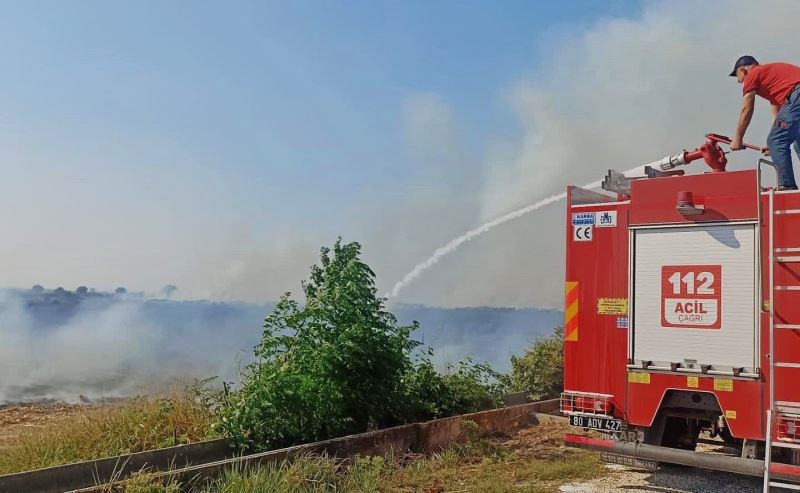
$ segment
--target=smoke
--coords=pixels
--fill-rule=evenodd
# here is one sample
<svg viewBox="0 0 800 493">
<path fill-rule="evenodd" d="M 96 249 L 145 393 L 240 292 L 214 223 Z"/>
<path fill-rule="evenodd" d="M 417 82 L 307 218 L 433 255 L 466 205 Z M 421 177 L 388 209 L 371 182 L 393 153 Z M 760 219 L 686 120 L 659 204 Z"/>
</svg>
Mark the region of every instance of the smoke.
<svg viewBox="0 0 800 493">
<path fill-rule="evenodd" d="M 471 230 L 460 236 L 452 240 L 442 247 L 436 249 L 432 255 L 427 259 L 414 267 L 411 272 L 405 275 L 402 280 L 395 284 L 391 291 L 387 296 L 392 298 L 398 296 L 401 290 L 416 279 L 431 267 L 438 263 L 441 258 L 456 251 L 462 244 L 471 240 L 476 237 L 481 235 L 500 225 L 534 211 L 552 203 L 563 199 L 567 196 L 565 192 L 560 194 L 551 196 L 533 204 L 522 208 L 500 217 Z M 594 188 L 600 185 L 599 181 L 584 187 L 585 188 Z"/>
<path fill-rule="evenodd" d="M 650 1 L 634 17 L 608 17 L 587 25 L 559 26 L 557 31 L 531 33 L 527 42 L 538 46 L 529 63 L 520 62 L 519 73 L 485 94 L 434 92 L 423 86 L 379 112 L 394 115 L 397 125 L 384 127 L 386 140 L 375 148 L 403 154 L 381 162 L 382 155 L 343 149 L 341 153 L 359 160 L 381 161 L 379 170 L 391 178 L 354 184 L 352 198 L 343 204 L 336 193 L 324 194 L 324 186 L 303 187 L 303 182 L 285 183 L 279 175 L 268 179 L 233 173 L 222 155 L 206 155 L 181 142 L 147 141 L 93 130 L 58 146 L 39 146 L 40 134 L 4 121 L 0 139 L 4 162 L 19 169 L 6 179 L 0 205 L 21 212 L 0 217 L 0 229 L 6 233 L 0 249 L 5 282 L 23 286 L 38 283 L 113 287 L 120 284 L 152 292 L 169 282 L 181 287 L 175 295 L 185 298 L 239 299 L 262 302 L 298 286 L 323 244 L 331 244 L 338 235 L 363 242 L 366 259 L 377 273 L 381 292 L 389 291 L 434 250 L 462 233 L 562 190 L 568 184 L 594 182 L 610 168 L 625 169 L 700 144 L 706 131 L 732 134 L 738 112 L 740 87 L 728 74 L 736 57 L 748 52 L 761 60 L 800 62 L 795 20 L 798 7 L 795 0 L 706 2 L 698 1 Z M 459 253 L 439 258 L 436 268 L 399 293 L 397 301 L 444 306 L 560 306 L 563 275 L 564 208 L 555 206 L 501 224 L 460 246 Z M 768 106 L 759 101 L 747 140 L 763 144 L 769 123 Z M 753 155 L 742 152 L 731 156 L 731 169 L 754 165 Z M 163 169 L 166 174 L 143 179 L 143 169 Z M 306 101 L 298 101 L 298 115 L 311 114 Z M 284 144 L 312 148 L 306 138 Z M 307 180 L 324 180 L 327 174 L 311 172 Z"/>
<path fill-rule="evenodd" d="M 269 308 L 256 306 L 233 307 L 219 304 L 136 300 L 104 295 L 89 295 L 79 303 L 74 304 L 74 294 L 67 292 L 61 295 L 28 295 L 5 289 L 0 296 L 0 402 L 50 398 L 74 401 L 80 396 L 91 399 L 133 395 L 190 383 L 193 379 L 217 376 L 227 379 L 236 378 L 238 367 L 252 357 L 252 349 L 261 334 L 261 321 Z"/>
<path fill-rule="evenodd" d="M 706 132 L 733 134 L 740 105 L 742 88 L 728 75 L 737 57 L 748 52 L 763 62 L 784 60 L 800 64 L 800 46 L 787 41 L 795 38 L 797 2 L 777 1 L 761 4 L 738 0 L 721 3 L 690 1 L 650 2 L 636 18 L 606 18 L 586 27 L 567 28 L 541 37 L 541 63 L 530 74 L 509 83 L 502 100 L 516 117 L 522 133 L 519 137 L 494 136 L 489 142 L 484 160 L 479 212 L 472 224 L 485 222 L 518 209 L 569 184 L 590 182 L 604 175 L 607 169 L 622 170 L 700 145 Z M 400 298 L 407 302 L 433 301 L 444 306 L 494 304 L 510 306 L 560 306 L 562 301 L 564 224 L 564 207 L 549 207 L 473 240 L 457 254 L 444 259 L 418 282 L 403 291 Z M 758 144 L 764 142 L 770 121 L 769 105 L 759 100 L 746 140 Z M 730 170 L 755 166 L 756 154 L 741 152 L 730 155 Z M 425 242 L 431 252 L 446 240 L 431 239 Z M 396 252 L 411 272 L 417 262 Z M 687 172 L 703 172 L 704 164 L 693 164 Z"/>
<path fill-rule="evenodd" d="M 505 223 L 531 213 L 548 205 L 566 198 L 566 192 L 554 195 L 490 221 L 455 238 L 442 247 L 436 249 L 432 255 L 420 264 L 416 265 L 412 271 L 405 275 L 402 280 L 395 284 L 391 292 L 385 296 L 392 298 L 397 297 L 404 288 L 419 277 L 426 271 L 435 265 L 445 256 L 455 252 L 461 245 Z M 624 172 L 627 177 L 643 176 L 645 166 L 638 166 Z M 582 186 L 583 189 L 594 189 L 601 187 L 602 181 L 597 181 Z"/>
</svg>

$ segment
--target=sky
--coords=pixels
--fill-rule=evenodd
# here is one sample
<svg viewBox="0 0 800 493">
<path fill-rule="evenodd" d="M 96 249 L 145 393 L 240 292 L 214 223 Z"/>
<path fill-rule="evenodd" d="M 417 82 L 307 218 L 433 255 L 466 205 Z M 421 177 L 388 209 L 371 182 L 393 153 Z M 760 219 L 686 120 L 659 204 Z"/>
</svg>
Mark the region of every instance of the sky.
<svg viewBox="0 0 800 493">
<path fill-rule="evenodd" d="M 587 1 L 292 2 L 0 2 L 0 208 L 0 269 L 2 286 L 90 287 L 155 293 L 173 283 L 179 297 L 263 302 L 297 289 L 321 248 L 339 237 L 360 243 L 384 290 L 448 240 L 486 221 L 574 185 L 598 180 L 608 168 L 626 169 L 699 145 L 705 132 L 733 133 L 741 89 L 727 74 L 737 56 L 747 52 L 763 59 L 800 62 L 793 23 L 800 6 L 790 0 L 753 5 L 745 1 Z M 563 204 L 508 224 L 465 246 L 406 289 L 397 301 L 446 306 L 559 306 L 563 274 Z M 765 140 L 768 110 L 758 105 L 750 140 Z M 751 166 L 755 157 L 738 153 L 732 167 Z"/>
</svg>

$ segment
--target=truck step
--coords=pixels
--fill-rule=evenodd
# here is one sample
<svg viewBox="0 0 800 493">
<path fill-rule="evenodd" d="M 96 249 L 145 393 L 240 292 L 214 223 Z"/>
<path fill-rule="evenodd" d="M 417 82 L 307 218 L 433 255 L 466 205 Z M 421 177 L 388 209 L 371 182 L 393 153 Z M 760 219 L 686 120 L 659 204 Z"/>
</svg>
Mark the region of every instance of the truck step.
<svg viewBox="0 0 800 493">
<path fill-rule="evenodd" d="M 780 263 L 793 263 L 800 262 L 800 256 L 778 256 L 780 257 L 775 257 L 775 260 Z"/>
<path fill-rule="evenodd" d="M 788 489 L 792 490 L 796 490 L 800 491 L 800 485 L 791 483 L 780 482 L 774 481 L 770 481 L 769 484 L 770 487 L 775 487 Z"/>
<path fill-rule="evenodd" d="M 800 247 L 789 247 L 783 248 L 778 247 L 774 248 L 774 253 L 800 253 Z"/>
<path fill-rule="evenodd" d="M 775 290 L 778 291 L 800 291 L 800 286 L 798 285 L 777 285 L 779 286 L 775 286 Z"/>
<path fill-rule="evenodd" d="M 796 330 L 800 329 L 800 324 L 775 324 L 775 328 L 778 329 L 787 329 Z"/>
</svg>

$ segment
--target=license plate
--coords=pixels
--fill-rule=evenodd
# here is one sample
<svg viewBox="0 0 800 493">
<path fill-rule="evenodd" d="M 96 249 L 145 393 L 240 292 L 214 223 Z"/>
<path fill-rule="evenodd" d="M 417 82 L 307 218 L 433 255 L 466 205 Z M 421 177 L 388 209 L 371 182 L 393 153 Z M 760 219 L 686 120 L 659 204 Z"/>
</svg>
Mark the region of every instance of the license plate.
<svg viewBox="0 0 800 493">
<path fill-rule="evenodd" d="M 617 432 L 621 431 L 622 424 L 621 420 L 609 418 L 601 417 L 574 415 L 570 415 L 570 424 L 577 427 L 586 428 L 607 432 Z"/>
</svg>

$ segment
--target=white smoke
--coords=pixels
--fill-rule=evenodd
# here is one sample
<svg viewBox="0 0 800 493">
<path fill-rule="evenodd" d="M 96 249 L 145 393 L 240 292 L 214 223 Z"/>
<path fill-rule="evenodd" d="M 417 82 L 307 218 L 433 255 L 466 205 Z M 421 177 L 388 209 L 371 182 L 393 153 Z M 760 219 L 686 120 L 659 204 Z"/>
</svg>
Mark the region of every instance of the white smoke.
<svg viewBox="0 0 800 493">
<path fill-rule="evenodd" d="M 554 202 L 558 201 L 566 197 L 566 193 L 562 193 L 545 198 L 540 201 L 512 212 L 488 222 L 458 237 L 453 239 L 445 245 L 435 250 L 431 256 L 421 263 L 417 265 L 397 283 L 386 296 L 392 298 L 397 297 L 402 289 L 403 289 L 430 268 L 437 264 L 441 258 L 456 251 L 461 245 L 483 234 L 500 225 L 534 211 Z M 583 188 L 593 188 L 600 185 L 598 183 L 589 185 Z"/>
<path fill-rule="evenodd" d="M 0 206 L 19 212 L 0 217 L 4 237 L 0 259 L 6 285 L 60 284 L 114 287 L 118 282 L 139 290 L 156 290 L 168 282 L 181 286 L 180 297 L 266 300 L 298 285 L 323 244 L 330 244 L 337 236 L 360 241 L 386 292 L 424 257 L 462 232 L 564 189 L 563 184 L 596 181 L 608 168 L 623 169 L 701 144 L 705 132 L 733 133 L 742 89 L 728 74 L 736 57 L 749 52 L 764 62 L 778 60 L 800 63 L 800 46 L 796 42 L 797 0 L 706 2 L 708 1 L 651 1 L 629 17 L 605 17 L 591 24 L 553 26 L 558 31 L 534 32 L 523 43 L 538 46 L 529 63 L 520 63 L 519 72 L 468 109 L 454 103 L 468 99 L 461 94 L 408 94 L 391 108 L 406 131 L 408 150 L 396 145 L 398 128 L 385 128 L 384 148 L 403 155 L 380 169 L 399 183 L 361 186 L 344 205 L 302 190 L 283 195 L 279 206 L 256 198 L 244 203 L 238 198 L 253 191 L 250 175 L 233 176 L 219 155 L 198 161 L 182 146 L 163 152 L 137 141 L 96 138 L 88 133 L 83 147 L 39 146 L 37 135 L 9 120 L 0 134 L 3 163 L 19 169 L 5 181 Z M 401 292 L 401 301 L 450 306 L 478 305 L 559 306 L 563 276 L 563 208 L 551 207 L 475 238 L 459 254 L 447 257 L 420 282 Z M 759 101 L 747 141 L 763 144 L 769 124 L 769 107 Z M 296 203 L 319 200 L 319 211 L 311 219 L 290 214 Z M 143 180 L 141 162 L 163 162 L 167 175 Z M 476 121 L 484 116 L 504 118 L 503 111 L 516 118 L 516 129 Z M 740 152 L 732 157 L 731 168 L 751 166 L 755 160 Z M 377 160 L 381 157 L 348 150 L 358 159 Z M 135 145 L 134 158 L 117 151 Z M 209 197 L 218 205 L 216 213 L 208 214 Z M 86 180 L 75 179 L 74 170 L 85 173 Z M 308 102 L 297 101 L 298 111 Z"/>
<path fill-rule="evenodd" d="M 261 319 L 268 310 L 211 310 L 212 304 L 171 304 L 175 309 L 165 310 L 156 302 L 148 307 L 145 301 L 116 298 L 83 301 L 73 312 L 54 306 L 37 308 L 27 305 L 32 301 L 13 291 L 1 290 L 0 298 L 0 402 L 52 398 L 75 402 L 80 396 L 92 399 L 146 393 L 191 383 L 194 379 L 218 376 L 227 379 L 235 378 L 240 364 L 251 359 L 252 349 L 261 334 Z M 51 320 L 41 320 L 43 314 Z"/>
<path fill-rule="evenodd" d="M 445 245 L 435 250 L 433 254 L 424 261 L 418 264 L 400 281 L 396 283 L 391 291 L 386 296 L 390 298 L 397 297 L 402 290 L 429 269 L 435 265 L 445 256 L 455 252 L 461 245 L 505 223 L 531 213 L 548 205 L 566 198 L 566 192 L 551 196 L 537 202 L 492 220 L 453 239 Z M 642 176 L 644 172 L 644 166 L 638 166 L 624 172 L 627 177 Z M 601 186 L 601 180 L 581 186 L 585 189 L 594 189 Z"/>
<path fill-rule="evenodd" d="M 759 3 L 737 0 L 724 2 L 662 1 L 648 3 L 636 18 L 605 18 L 588 27 L 566 28 L 542 38 L 538 68 L 516 82 L 510 82 L 504 98 L 522 128 L 520 138 L 494 138 L 488 147 L 481 199 L 481 212 L 472 222 L 481 223 L 520 208 L 566 184 L 579 184 L 597 179 L 609 169 L 623 169 L 698 146 L 708 131 L 732 135 L 741 102 L 741 86 L 728 75 L 737 57 L 748 52 L 763 62 L 788 61 L 800 65 L 800 45 L 787 40 L 795 39 L 798 2 L 791 0 Z M 457 255 L 451 256 L 422 280 L 402 292 L 400 299 L 407 302 L 426 302 L 449 306 L 493 304 L 519 306 L 561 306 L 564 257 L 564 207 L 551 207 L 475 239 Z M 746 141 L 763 145 L 771 117 L 767 104 L 760 99 Z M 752 151 L 730 154 L 729 170 L 755 166 L 756 156 Z M 434 237 L 419 240 L 433 250 L 445 241 Z M 397 252 L 395 259 L 404 258 L 407 273 L 417 262 Z M 702 172 L 704 165 L 699 164 L 686 171 Z"/>
</svg>

